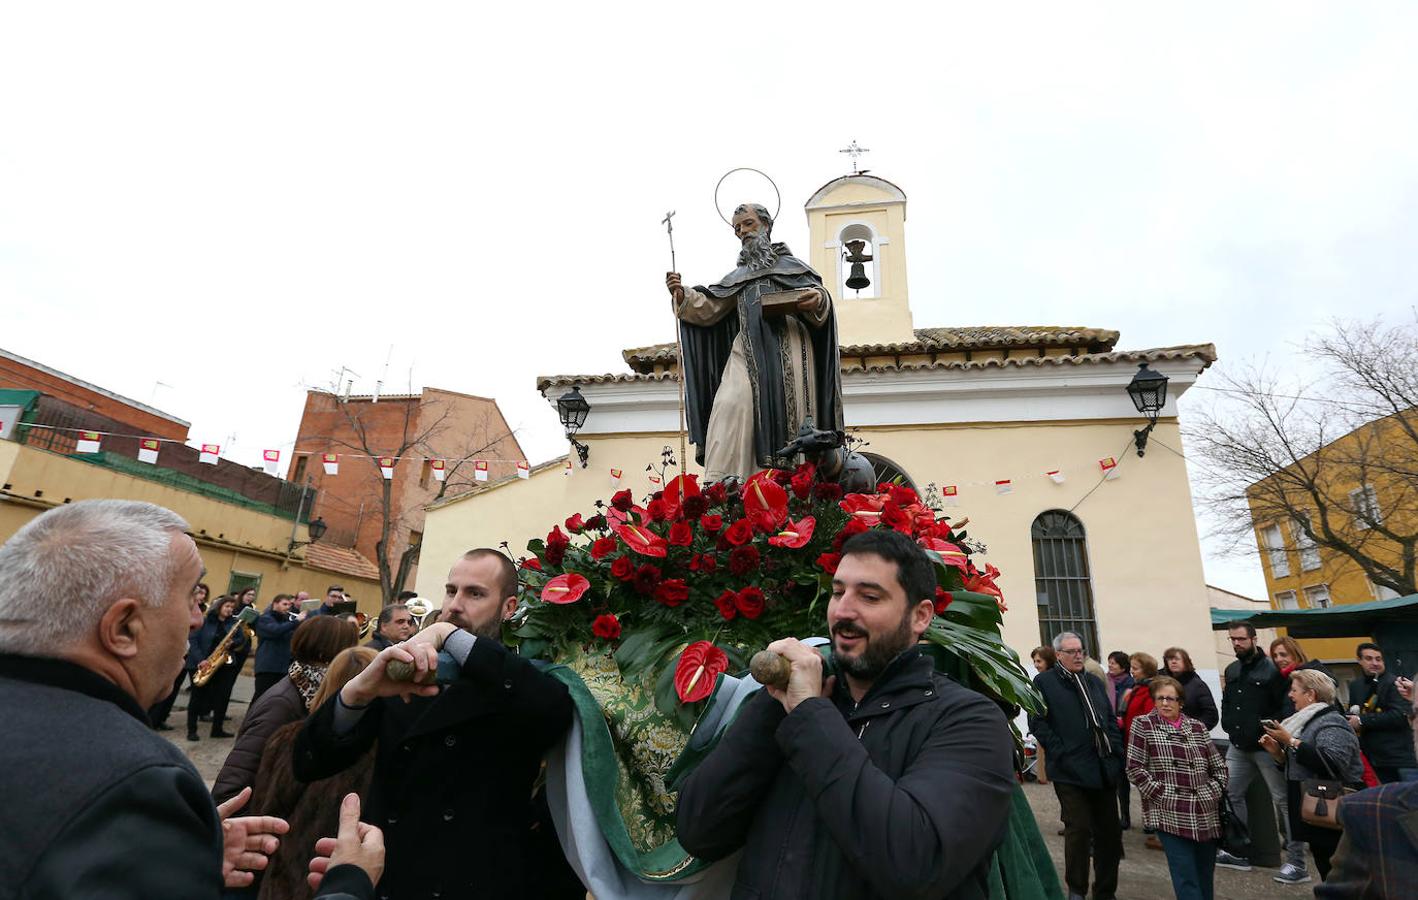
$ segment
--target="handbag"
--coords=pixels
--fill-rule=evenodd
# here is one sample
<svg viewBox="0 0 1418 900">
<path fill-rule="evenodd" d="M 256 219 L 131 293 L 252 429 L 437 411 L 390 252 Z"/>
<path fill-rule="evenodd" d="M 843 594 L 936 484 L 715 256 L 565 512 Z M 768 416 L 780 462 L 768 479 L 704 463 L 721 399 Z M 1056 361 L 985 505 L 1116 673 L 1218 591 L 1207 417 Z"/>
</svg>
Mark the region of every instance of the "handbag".
<svg viewBox="0 0 1418 900">
<path fill-rule="evenodd" d="M 1247 824 L 1234 811 L 1228 792 L 1223 791 L 1218 806 L 1222 834 L 1220 840 L 1220 848 L 1234 856 L 1248 859 L 1251 853 L 1251 838 Z"/>
<path fill-rule="evenodd" d="M 1301 818 L 1304 823 L 1314 826 L 1334 830 L 1342 830 L 1343 826 L 1338 819 L 1339 802 L 1344 796 L 1355 791 L 1347 787 L 1341 780 L 1337 779 L 1326 756 L 1316 748 L 1316 752 L 1330 776 L 1330 780 L 1306 779 L 1301 781 Z M 1318 729 L 1317 734 L 1325 729 Z"/>
</svg>

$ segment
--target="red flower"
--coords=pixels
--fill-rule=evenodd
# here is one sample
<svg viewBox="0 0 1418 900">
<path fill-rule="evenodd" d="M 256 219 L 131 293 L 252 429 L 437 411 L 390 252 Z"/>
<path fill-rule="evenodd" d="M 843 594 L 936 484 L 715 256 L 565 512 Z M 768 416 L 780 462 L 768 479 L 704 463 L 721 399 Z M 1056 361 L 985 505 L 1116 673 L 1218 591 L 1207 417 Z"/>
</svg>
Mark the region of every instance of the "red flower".
<svg viewBox="0 0 1418 900">
<path fill-rule="evenodd" d="M 871 495 L 857 494 L 848 494 L 839 504 L 840 508 L 857 520 L 868 526 L 876 525 L 880 520 L 884 500 L 879 497 Z"/>
<path fill-rule="evenodd" d="M 937 537 L 927 535 L 923 535 L 917 539 L 917 544 L 925 549 L 936 551 L 937 553 L 946 552 L 956 549 L 954 545 Z"/>
<path fill-rule="evenodd" d="M 907 486 L 899 485 L 891 485 L 888 490 L 891 500 L 900 507 L 908 507 L 913 505 L 919 503 L 919 498 L 915 491 Z"/>
<path fill-rule="evenodd" d="M 541 598 L 543 602 L 560 605 L 574 603 L 591 587 L 588 579 L 577 573 L 566 573 L 550 579 L 542 589 Z"/>
<path fill-rule="evenodd" d="M 883 504 L 881 511 L 881 522 L 894 530 L 909 535 L 912 529 L 912 519 L 894 501 L 888 501 Z"/>
<path fill-rule="evenodd" d="M 581 534 L 585 527 L 585 524 L 580 513 L 576 513 L 565 520 L 565 525 L 568 531 L 574 534 Z"/>
<path fill-rule="evenodd" d="M 759 588 L 750 586 L 739 591 L 734 598 L 735 607 L 746 619 L 756 619 L 762 614 L 764 607 L 764 594 Z"/>
<path fill-rule="evenodd" d="M 620 636 L 622 630 L 620 622 L 614 614 L 602 614 L 595 619 L 592 624 L 592 631 L 595 636 L 607 640 L 614 640 Z"/>
<path fill-rule="evenodd" d="M 648 514 L 651 521 L 666 521 L 669 517 L 669 505 L 662 499 L 656 499 L 650 501 L 647 507 Z"/>
<path fill-rule="evenodd" d="M 786 487 L 789 483 L 792 477 L 793 473 L 785 469 L 773 469 L 771 470 L 765 470 L 770 478 L 780 486 Z"/>
<path fill-rule="evenodd" d="M 662 494 L 668 510 L 668 517 L 672 519 L 680 516 L 682 507 L 687 506 L 691 499 L 700 497 L 700 488 L 698 484 L 698 475 L 680 475 L 670 480 Z M 689 518 L 694 518 L 703 513 L 701 509 L 699 512 L 683 514 Z"/>
<path fill-rule="evenodd" d="M 806 499 L 810 496 L 813 484 L 813 476 L 810 474 L 795 474 L 792 478 L 790 483 L 793 494 L 799 499 Z"/>
<path fill-rule="evenodd" d="M 934 610 L 935 615 L 943 615 L 953 600 L 952 594 L 942 588 L 937 587 L 935 591 Z"/>
<path fill-rule="evenodd" d="M 653 533 L 643 526 L 628 524 L 618 524 L 612 526 L 611 530 L 617 534 L 626 544 L 630 549 L 644 556 L 659 557 L 664 558 L 667 553 L 667 547 L 665 539 Z"/>
<path fill-rule="evenodd" d="M 705 514 L 709 507 L 709 500 L 702 494 L 688 497 L 684 499 L 681 509 L 681 515 L 687 520 L 697 519 Z"/>
<path fill-rule="evenodd" d="M 634 504 L 632 495 L 630 489 L 624 489 L 614 494 L 610 502 L 613 508 L 622 512 L 627 512 L 632 508 Z"/>
<path fill-rule="evenodd" d="M 724 535 L 725 540 L 732 546 L 740 546 L 747 543 L 753 538 L 753 528 L 747 519 L 740 519 L 730 526 Z"/>
<path fill-rule="evenodd" d="M 734 619 L 737 614 L 737 610 L 735 602 L 736 593 L 731 590 L 725 590 L 719 597 L 714 600 L 714 603 L 724 620 L 728 621 Z"/>
<path fill-rule="evenodd" d="M 705 573 L 707 574 L 716 571 L 717 565 L 717 559 L 713 553 L 707 553 L 705 554 L 695 554 L 690 561 L 689 567 L 692 571 Z"/>
<path fill-rule="evenodd" d="M 561 565 L 566 550 L 570 545 L 570 538 L 562 532 L 559 526 L 555 526 L 547 536 L 545 542 L 545 557 L 547 562 L 552 565 Z"/>
<path fill-rule="evenodd" d="M 593 560 L 601 560 L 615 551 L 618 545 L 615 538 L 607 536 L 596 539 L 591 546 L 590 550 L 590 554 Z"/>
<path fill-rule="evenodd" d="M 836 553 L 840 553 L 842 548 L 846 541 L 853 535 L 867 531 L 869 528 L 860 518 L 851 518 L 844 526 L 833 541 L 832 552 Z"/>
<path fill-rule="evenodd" d="M 677 521 L 671 527 L 668 539 L 669 544 L 676 546 L 691 546 L 693 539 L 693 527 L 688 521 Z"/>
<path fill-rule="evenodd" d="M 611 567 L 611 574 L 618 579 L 622 581 L 627 581 L 632 578 L 635 570 L 634 565 L 628 556 L 621 556 L 614 561 Z"/>
<path fill-rule="evenodd" d="M 816 467 L 814 463 L 810 462 L 804 462 L 797 467 L 793 472 L 793 477 L 805 476 L 810 479 L 814 477 L 816 473 Z"/>
<path fill-rule="evenodd" d="M 735 547 L 730 553 L 729 562 L 730 571 L 735 575 L 741 576 L 747 574 L 757 567 L 760 561 L 760 555 L 758 549 L 751 545 Z"/>
<path fill-rule="evenodd" d="M 689 645 L 682 653 L 676 666 L 674 678 L 675 690 L 681 702 L 690 703 L 706 698 L 712 693 L 717 676 L 727 670 L 729 662 L 726 653 L 707 641 L 698 641 Z"/>
<path fill-rule="evenodd" d="M 839 484 L 828 482 L 821 482 L 814 485 L 812 489 L 812 494 L 815 499 L 826 501 L 832 501 L 840 499 L 843 495 L 843 489 Z"/>
<path fill-rule="evenodd" d="M 593 530 L 604 530 L 607 526 L 607 521 L 604 515 L 598 514 L 585 521 L 585 528 Z"/>
<path fill-rule="evenodd" d="M 722 516 L 716 514 L 714 515 L 707 515 L 700 518 L 700 523 L 701 529 L 707 533 L 714 534 L 720 531 L 723 526 L 723 521 Z"/>
<path fill-rule="evenodd" d="M 523 570 L 543 571 L 540 561 L 536 556 L 532 556 L 523 560 L 520 565 Z"/>
<path fill-rule="evenodd" d="M 836 553 L 823 553 L 816 559 L 816 564 L 829 574 L 835 574 L 841 559 L 841 555 Z"/>
<path fill-rule="evenodd" d="M 965 552 L 956 545 L 947 543 L 945 549 L 931 548 L 940 556 L 942 564 L 956 568 L 961 572 L 962 576 L 967 578 L 976 571 L 971 565 Z"/>
<path fill-rule="evenodd" d="M 765 532 L 775 530 L 787 517 L 788 496 L 785 490 L 774 478 L 774 472 L 759 472 L 749 478 L 743 489 L 743 500 L 745 513 L 755 527 Z M 789 477 L 787 472 L 783 472 L 784 477 Z"/>
<path fill-rule="evenodd" d="M 689 591 L 687 584 L 683 579 L 667 579 L 659 584 L 654 590 L 653 596 L 654 600 L 668 607 L 676 607 L 688 599 Z"/>
<path fill-rule="evenodd" d="M 768 539 L 768 543 L 773 546 L 797 549 L 806 545 L 812 537 L 815 529 L 815 519 L 811 516 L 805 516 L 796 523 L 790 522 L 785 525 L 783 530 Z"/>
<path fill-rule="evenodd" d="M 727 488 L 723 482 L 717 482 L 712 484 L 706 489 L 705 493 L 711 504 L 716 505 L 723 504 L 727 498 Z"/>
<path fill-rule="evenodd" d="M 643 564 L 634 570 L 633 581 L 633 587 L 639 593 L 646 595 L 653 594 L 661 578 L 661 571 L 658 567 L 648 564 Z"/>
<path fill-rule="evenodd" d="M 964 586 L 966 590 L 994 596 L 1001 612 L 1007 610 L 1001 589 L 995 584 L 995 580 L 1000 574 L 997 568 L 992 565 L 987 565 L 984 573 L 976 572 L 967 576 L 964 580 Z"/>
</svg>

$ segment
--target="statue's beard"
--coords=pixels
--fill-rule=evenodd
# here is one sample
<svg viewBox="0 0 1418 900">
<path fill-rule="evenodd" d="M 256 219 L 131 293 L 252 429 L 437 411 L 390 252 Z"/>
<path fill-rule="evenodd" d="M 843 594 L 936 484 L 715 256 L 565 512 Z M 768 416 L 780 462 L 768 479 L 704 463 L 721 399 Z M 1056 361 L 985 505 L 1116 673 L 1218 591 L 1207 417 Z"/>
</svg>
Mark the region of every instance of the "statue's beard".
<svg viewBox="0 0 1418 900">
<path fill-rule="evenodd" d="M 769 269 L 777 262 L 778 256 L 773 247 L 770 236 L 765 232 L 761 231 L 750 235 L 744 239 L 738 261 L 739 266 L 745 266 L 751 270 L 758 270 Z"/>
</svg>

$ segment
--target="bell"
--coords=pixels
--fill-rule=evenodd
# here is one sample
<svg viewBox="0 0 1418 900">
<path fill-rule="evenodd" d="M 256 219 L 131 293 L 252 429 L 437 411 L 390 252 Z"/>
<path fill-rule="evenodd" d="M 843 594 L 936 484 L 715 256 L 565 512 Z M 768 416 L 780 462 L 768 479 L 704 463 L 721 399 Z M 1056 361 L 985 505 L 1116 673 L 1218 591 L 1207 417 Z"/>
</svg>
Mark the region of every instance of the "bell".
<svg viewBox="0 0 1418 900">
<path fill-rule="evenodd" d="M 864 263 L 873 260 L 873 256 L 864 252 L 866 242 L 862 240 L 850 240 L 845 242 L 848 251 L 843 254 L 844 260 L 851 265 L 850 274 L 844 283 L 847 288 L 858 291 L 871 285 L 870 279 L 865 275 Z"/>
<path fill-rule="evenodd" d="M 845 282 L 846 287 L 853 290 L 858 291 L 869 286 L 871 282 L 869 278 L 865 275 L 863 263 L 851 263 L 850 275 Z"/>
</svg>

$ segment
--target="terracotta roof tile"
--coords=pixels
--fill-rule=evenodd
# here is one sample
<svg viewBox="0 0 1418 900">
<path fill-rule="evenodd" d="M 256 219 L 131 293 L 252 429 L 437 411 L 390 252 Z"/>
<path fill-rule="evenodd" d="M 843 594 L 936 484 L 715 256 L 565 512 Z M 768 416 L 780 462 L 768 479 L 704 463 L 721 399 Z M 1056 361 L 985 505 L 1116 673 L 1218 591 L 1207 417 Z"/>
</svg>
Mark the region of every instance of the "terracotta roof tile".
<svg viewBox="0 0 1418 900">
<path fill-rule="evenodd" d="M 320 543 L 312 543 L 305 548 L 305 566 L 311 567 L 341 574 L 373 580 L 379 580 L 379 569 L 375 564 L 352 548 L 343 548 Z"/>
</svg>

